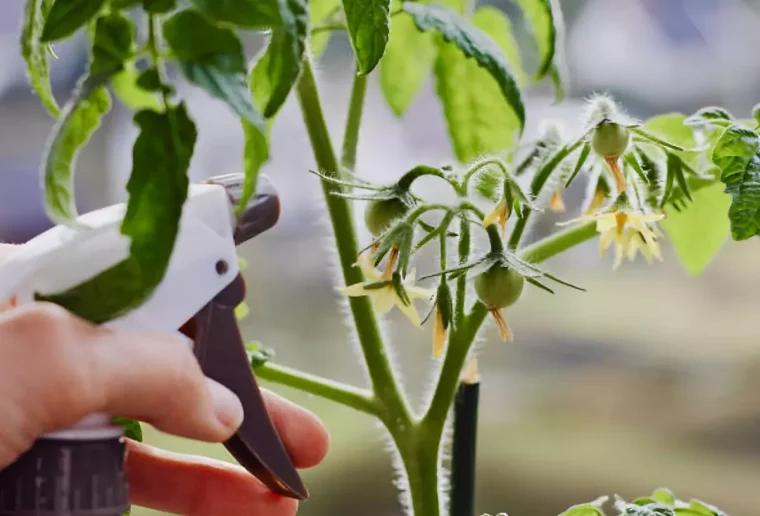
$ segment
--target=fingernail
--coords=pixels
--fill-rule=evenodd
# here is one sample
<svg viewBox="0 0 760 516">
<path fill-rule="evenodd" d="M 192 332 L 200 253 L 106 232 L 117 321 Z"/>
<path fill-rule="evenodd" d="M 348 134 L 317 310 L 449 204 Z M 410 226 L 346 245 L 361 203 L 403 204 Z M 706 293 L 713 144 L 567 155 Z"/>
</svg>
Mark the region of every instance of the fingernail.
<svg viewBox="0 0 760 516">
<path fill-rule="evenodd" d="M 207 383 L 210 394 L 214 412 L 218 420 L 225 428 L 237 430 L 242 423 L 244 414 L 242 404 L 236 395 L 231 391 L 219 383 L 211 379 L 207 378 Z"/>
</svg>

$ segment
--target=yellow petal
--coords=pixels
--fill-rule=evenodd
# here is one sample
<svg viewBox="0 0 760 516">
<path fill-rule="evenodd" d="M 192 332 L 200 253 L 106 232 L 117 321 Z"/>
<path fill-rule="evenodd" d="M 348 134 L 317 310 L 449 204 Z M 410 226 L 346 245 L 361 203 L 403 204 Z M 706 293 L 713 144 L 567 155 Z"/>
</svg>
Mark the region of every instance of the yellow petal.
<svg viewBox="0 0 760 516">
<path fill-rule="evenodd" d="M 509 326 L 507 322 L 504 318 L 501 313 L 498 309 L 494 309 L 490 311 L 492 315 L 497 324 L 502 341 L 507 342 L 511 342 L 513 339 L 513 335 Z"/>
<path fill-rule="evenodd" d="M 404 288 L 410 298 L 425 299 L 431 299 L 435 292 L 420 287 L 405 285 Z"/>
<path fill-rule="evenodd" d="M 379 289 L 376 290 L 377 294 L 374 295 L 374 307 L 377 313 L 381 315 L 385 314 L 391 311 L 396 303 L 395 301 L 397 296 L 392 286 Z"/>
<path fill-rule="evenodd" d="M 436 317 L 433 335 L 433 356 L 436 358 L 440 358 L 443 354 L 446 342 L 447 332 L 445 328 L 444 328 L 442 316 L 440 310 L 436 310 Z"/>
<path fill-rule="evenodd" d="M 366 283 L 358 283 L 352 285 L 340 288 L 339 291 L 344 295 L 353 297 L 364 296 L 371 294 L 373 290 L 366 290 L 365 287 Z"/>
<path fill-rule="evenodd" d="M 360 268 L 366 277 L 373 282 L 377 282 L 382 281 L 382 273 L 376 269 L 373 265 L 370 257 L 366 255 L 359 256 L 358 264 Z"/>
<path fill-rule="evenodd" d="M 550 202 L 550 209 L 556 212 L 560 212 L 565 211 L 565 205 L 562 198 L 561 194 L 559 190 L 558 190 L 553 193 Z"/>
<path fill-rule="evenodd" d="M 487 227 L 498 219 L 500 215 L 501 209 L 501 204 L 499 204 L 484 218 L 483 223 L 483 227 Z"/>
<path fill-rule="evenodd" d="M 613 265 L 613 270 L 617 270 L 622 263 L 624 255 L 624 248 L 622 243 L 620 239 L 616 242 L 615 255 L 615 259 Z"/>
<path fill-rule="evenodd" d="M 650 243 L 647 243 L 646 247 L 650 251 L 652 255 L 660 261 L 664 261 L 663 260 L 658 242 L 654 241 Z"/>
<path fill-rule="evenodd" d="M 401 311 L 412 323 L 415 327 L 421 328 L 421 322 L 418 313 L 412 301 L 408 305 L 403 303 L 403 301 L 394 293 L 394 301 Z"/>
<path fill-rule="evenodd" d="M 615 238 L 616 234 L 613 230 L 608 230 L 600 235 L 600 256 L 604 256 L 606 251 Z"/>
</svg>

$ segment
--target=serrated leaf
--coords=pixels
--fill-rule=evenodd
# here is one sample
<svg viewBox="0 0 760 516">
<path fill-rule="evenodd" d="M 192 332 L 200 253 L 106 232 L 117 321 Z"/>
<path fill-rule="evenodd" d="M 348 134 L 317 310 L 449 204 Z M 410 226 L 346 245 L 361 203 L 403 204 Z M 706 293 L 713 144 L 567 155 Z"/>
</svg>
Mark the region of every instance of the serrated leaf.
<svg viewBox="0 0 760 516">
<path fill-rule="evenodd" d="M 402 116 L 421 89 L 432 68 L 437 52 L 437 47 L 432 34 L 419 32 L 414 22 L 410 17 L 402 16 L 394 16 L 391 21 L 390 40 L 386 48 L 385 54 L 379 64 L 380 84 L 383 95 L 392 112 L 397 116 Z M 400 3 L 394 3 L 395 10 Z"/>
<path fill-rule="evenodd" d="M 278 0 L 191 0 L 197 9 L 210 18 L 242 27 L 251 28 L 260 28 L 278 26 L 282 21 Z"/>
<path fill-rule="evenodd" d="M 133 167 L 127 186 L 129 197 L 126 213 L 121 225 L 121 233 L 131 240 L 129 257 L 79 285 L 60 293 L 36 295 L 36 299 L 55 303 L 86 320 L 95 323 L 103 323 L 126 314 L 143 303 L 150 297 L 163 278 L 169 263 L 179 228 L 179 223 L 189 184 L 187 173 L 197 137 L 196 129 L 183 103 L 162 113 L 147 110 L 137 113 L 134 119 L 140 130 L 133 148 Z"/>
<path fill-rule="evenodd" d="M 50 81 L 47 45 L 42 45 L 41 38 L 46 16 L 51 4 L 51 0 L 26 0 L 23 16 L 20 41 L 22 56 L 26 64 L 26 68 L 31 86 L 48 112 L 55 118 L 60 117 L 60 109 L 53 93 Z"/>
<path fill-rule="evenodd" d="M 64 107 L 61 117 L 51 133 L 50 138 L 43 154 L 42 180 L 45 209 L 51 220 L 57 224 L 73 224 L 77 216 L 77 211 L 74 196 L 74 171 L 78 154 L 101 124 L 102 117 L 110 110 L 111 102 L 109 93 L 103 86 L 105 76 L 89 77 L 80 80 L 76 91 Z"/>
<path fill-rule="evenodd" d="M 356 55 L 360 73 L 368 74 L 376 67 L 383 55 L 389 38 L 390 26 L 390 6 L 391 0 L 342 0 L 349 36 Z"/>
<path fill-rule="evenodd" d="M 454 59 L 449 50 L 452 46 L 459 50 L 466 58 L 471 58 L 495 80 L 518 121 L 517 128 L 521 136 L 525 122 L 525 110 L 521 93 L 513 72 L 505 56 L 506 50 L 510 45 L 505 34 L 489 34 L 483 31 L 487 27 L 492 29 L 497 25 L 490 19 L 498 16 L 491 10 L 477 9 L 472 24 L 454 11 L 441 5 L 404 2 L 403 9 L 412 16 L 418 29 L 422 31 L 437 31 L 449 45 L 444 45 L 439 55 L 439 63 L 443 53 L 449 54 L 443 57 L 448 60 Z M 464 84 L 450 84 L 450 89 Z M 462 77 L 462 82 L 472 80 L 468 77 Z"/>
<path fill-rule="evenodd" d="M 113 423 L 122 427 L 126 438 L 139 442 L 143 442 L 143 434 L 140 422 L 135 420 L 118 417 L 113 417 L 112 419 Z"/>
<path fill-rule="evenodd" d="M 531 33 L 536 42 L 538 48 L 539 64 L 534 80 L 540 80 L 551 72 L 557 44 L 557 29 L 555 25 L 555 16 L 561 21 L 561 12 L 557 7 L 556 11 L 550 0 L 516 0 L 530 28 Z"/>
<path fill-rule="evenodd" d="M 733 116 L 725 109 L 718 107 L 711 106 L 711 107 L 702 108 L 692 115 L 685 119 L 685 123 L 689 125 L 707 125 L 716 123 L 720 125 L 726 124 L 727 125 L 733 121 Z"/>
<path fill-rule="evenodd" d="M 721 180 L 725 185 L 725 190 L 732 198 L 729 214 L 732 235 L 735 240 L 739 241 L 748 239 L 760 233 L 760 137 L 753 131 L 744 127 L 733 125 L 726 130 L 718 141 L 713 151 L 713 162 L 721 169 Z"/>
<path fill-rule="evenodd" d="M 100 11 L 106 0 L 55 0 L 52 5 L 46 18 L 40 41 L 47 43 L 67 38 L 83 26 L 95 16 Z"/>
<path fill-rule="evenodd" d="M 253 89 L 261 95 L 256 100 L 265 117 L 270 118 L 276 114 L 287 98 L 300 73 L 306 47 L 306 40 L 308 36 L 308 6 L 305 0 L 283 0 L 283 8 L 287 8 L 287 23 L 280 27 L 273 29 L 272 36 L 265 52 L 256 64 L 252 72 L 251 82 Z"/>
<path fill-rule="evenodd" d="M 164 23 L 163 30 L 165 38 L 178 60 L 184 76 L 192 83 L 202 88 L 213 97 L 223 101 L 240 116 L 255 125 L 263 124 L 262 115 L 254 108 L 248 86 L 246 65 L 242 44 L 233 30 L 216 26 L 197 11 L 185 10 L 174 15 Z"/>
<path fill-rule="evenodd" d="M 124 62 L 130 58 L 132 53 L 134 40 L 134 28 L 131 20 L 118 13 L 101 16 L 96 20 L 91 52 L 91 58 L 89 66 L 90 76 L 102 73 L 112 74 L 122 69 Z"/>
<path fill-rule="evenodd" d="M 441 101 L 456 157 L 465 163 L 485 154 L 495 154 L 510 148 L 521 131 L 522 123 L 512 107 L 504 98 L 502 88 L 489 72 L 464 54 L 454 42 L 441 45 L 434 69 L 437 93 Z M 508 19 L 491 7 L 481 7 L 473 15 L 473 25 L 495 31 L 487 36 L 492 38 L 506 55 L 510 52 L 514 41 L 509 38 Z M 498 18 L 502 23 L 495 22 Z"/>
<path fill-rule="evenodd" d="M 325 22 L 331 14 L 338 10 L 341 5 L 341 0 L 310 0 L 308 6 L 311 27 L 313 28 L 320 24 Z M 312 55 L 316 60 L 322 55 L 330 39 L 333 31 L 326 30 L 312 33 L 309 46 Z"/>
<path fill-rule="evenodd" d="M 132 62 L 126 62 L 121 70 L 111 78 L 111 85 L 114 93 L 119 100 L 126 106 L 133 110 L 137 111 L 145 109 L 151 109 L 155 111 L 160 111 L 162 106 L 158 96 L 152 91 L 147 90 L 140 86 L 139 81 L 143 74 L 140 73 Z"/>
</svg>

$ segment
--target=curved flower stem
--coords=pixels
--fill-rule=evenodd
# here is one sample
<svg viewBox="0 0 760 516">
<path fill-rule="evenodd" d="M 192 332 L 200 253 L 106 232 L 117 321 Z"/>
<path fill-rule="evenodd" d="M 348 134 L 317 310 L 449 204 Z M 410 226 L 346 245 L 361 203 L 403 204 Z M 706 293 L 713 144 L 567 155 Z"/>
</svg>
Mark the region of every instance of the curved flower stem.
<svg viewBox="0 0 760 516">
<path fill-rule="evenodd" d="M 465 173 L 462 183 L 465 192 L 470 180 L 477 172 L 490 165 L 496 165 L 500 170 L 504 177 L 508 177 L 508 171 L 506 166 L 500 159 L 494 158 L 488 158 L 477 163 Z"/>
<path fill-rule="evenodd" d="M 411 420 L 411 414 L 406 400 L 399 388 L 398 382 L 392 368 L 381 334 L 379 326 L 368 297 L 350 297 L 349 303 L 359 341 L 368 371 L 373 391 L 382 406 L 385 417 L 392 421 L 398 421 L 399 426 Z M 320 101 L 318 90 L 311 62 L 306 58 L 303 70 L 297 86 L 297 96 L 317 164 L 326 175 L 337 178 L 339 167 L 330 138 Z M 354 227 L 351 206 L 348 200 L 331 194 L 339 188 L 322 178 L 321 183 L 332 225 L 344 282 L 348 285 L 362 282 L 364 278 L 359 268 L 354 267 L 358 254 L 358 241 Z"/>
<path fill-rule="evenodd" d="M 256 376 L 261 379 L 300 390 L 352 408 L 357 411 L 372 415 L 379 416 L 380 410 L 377 401 L 370 391 L 344 384 L 284 366 L 269 362 L 255 368 Z"/>
<path fill-rule="evenodd" d="M 359 73 L 358 65 L 354 76 L 344 136 L 341 163 L 344 168 L 351 171 L 355 170 L 359 138 L 359 132 L 361 124 L 364 104 L 366 95 L 368 75 Z"/>
</svg>

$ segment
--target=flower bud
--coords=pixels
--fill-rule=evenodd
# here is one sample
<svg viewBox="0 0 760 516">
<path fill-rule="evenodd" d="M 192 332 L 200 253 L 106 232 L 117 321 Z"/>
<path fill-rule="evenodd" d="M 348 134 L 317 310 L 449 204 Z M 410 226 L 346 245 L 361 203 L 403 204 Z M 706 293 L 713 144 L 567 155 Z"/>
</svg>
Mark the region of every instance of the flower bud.
<svg viewBox="0 0 760 516">
<path fill-rule="evenodd" d="M 400 198 L 394 197 L 395 198 L 374 200 L 368 203 L 364 216 L 366 226 L 373 236 L 378 236 L 385 232 L 392 224 L 396 220 L 406 215 L 410 211 L 410 206 Z"/>
</svg>

